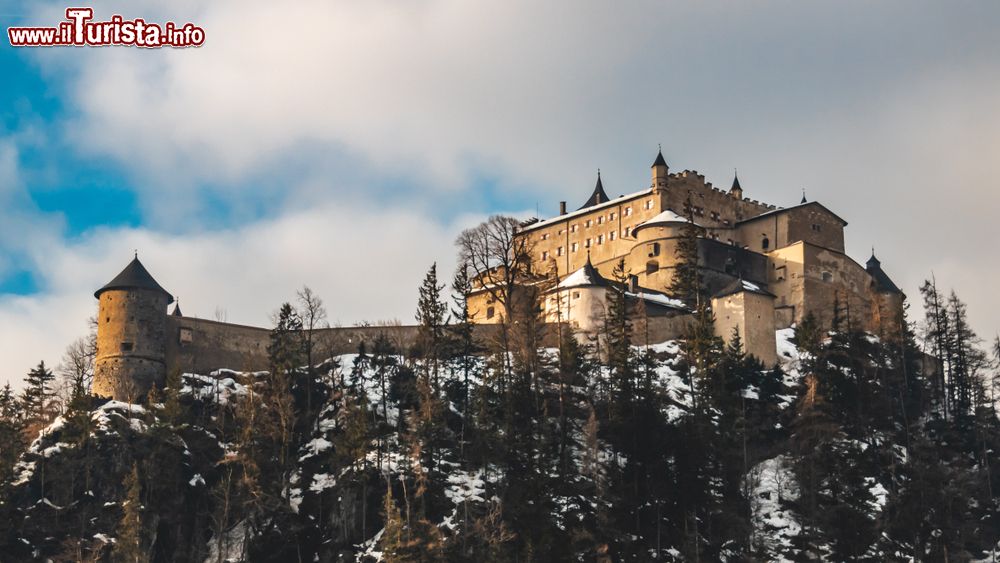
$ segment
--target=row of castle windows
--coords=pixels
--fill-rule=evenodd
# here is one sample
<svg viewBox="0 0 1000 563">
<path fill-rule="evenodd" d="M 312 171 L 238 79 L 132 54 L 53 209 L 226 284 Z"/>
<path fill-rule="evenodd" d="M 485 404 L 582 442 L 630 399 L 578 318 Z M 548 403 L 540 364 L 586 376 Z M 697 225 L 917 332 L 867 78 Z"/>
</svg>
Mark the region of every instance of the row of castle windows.
<svg viewBox="0 0 1000 563">
<path fill-rule="evenodd" d="M 601 215 L 594 219 L 586 219 L 583 224 L 584 228 L 590 228 L 595 225 L 603 225 L 605 222 L 605 216 Z M 607 222 L 614 222 L 617 216 L 617 212 L 613 211 L 607 214 Z M 629 206 L 624 208 L 622 216 L 627 217 L 632 216 L 632 208 Z M 569 225 L 569 233 L 576 233 L 580 225 L 576 223 Z M 544 233 L 539 236 L 542 241 L 548 240 L 550 236 L 549 233 Z M 652 209 L 652 200 L 646 202 L 645 209 Z M 559 229 L 558 235 L 565 235 L 565 229 Z"/>
</svg>

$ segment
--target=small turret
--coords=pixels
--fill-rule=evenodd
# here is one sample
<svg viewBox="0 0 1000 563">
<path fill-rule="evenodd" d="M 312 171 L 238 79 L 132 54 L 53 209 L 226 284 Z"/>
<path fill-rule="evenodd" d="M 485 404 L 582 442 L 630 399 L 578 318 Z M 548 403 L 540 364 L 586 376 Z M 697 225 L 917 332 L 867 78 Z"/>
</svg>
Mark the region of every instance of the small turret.
<svg viewBox="0 0 1000 563">
<path fill-rule="evenodd" d="M 738 174 L 734 170 L 734 178 L 732 186 L 730 190 L 730 195 L 735 198 L 739 200 L 743 200 L 743 192 L 738 178 Z"/>
<path fill-rule="evenodd" d="M 166 326 L 167 308 L 174 298 L 156 282 L 136 256 L 113 280 L 94 293 L 99 302 L 95 370 L 92 391 L 94 395 L 129 402 L 141 402 L 153 386 L 163 387 L 166 370 L 165 364 Z"/>
<path fill-rule="evenodd" d="M 602 182 L 600 170 L 598 168 L 596 184 L 592 194 L 588 199 L 579 209 L 583 209 L 610 201 L 604 189 Z"/>
<path fill-rule="evenodd" d="M 651 186 L 654 193 L 665 192 L 667 187 L 669 168 L 662 154 L 662 149 L 661 147 L 651 167 L 652 182 Z"/>
<path fill-rule="evenodd" d="M 875 290 L 879 293 L 902 294 L 902 292 L 894 282 L 888 276 L 881 267 L 881 263 L 876 257 L 873 248 L 872 254 L 866 263 L 866 270 L 873 279 L 875 286 Z"/>
</svg>

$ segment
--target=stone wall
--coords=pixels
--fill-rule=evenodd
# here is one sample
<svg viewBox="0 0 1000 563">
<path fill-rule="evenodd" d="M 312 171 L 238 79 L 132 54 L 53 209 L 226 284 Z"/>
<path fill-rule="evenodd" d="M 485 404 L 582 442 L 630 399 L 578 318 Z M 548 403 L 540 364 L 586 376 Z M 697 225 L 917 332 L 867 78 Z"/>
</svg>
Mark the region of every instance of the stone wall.
<svg viewBox="0 0 1000 563">
<path fill-rule="evenodd" d="M 739 331 L 745 352 L 756 357 L 769 367 L 777 362 L 775 327 L 774 297 L 745 291 L 712 300 L 712 308 L 716 318 L 715 329 L 716 335 L 720 337 L 728 344 L 732 339 L 734 329 Z"/>
<path fill-rule="evenodd" d="M 231 324 L 198 318 L 166 316 L 167 336 L 165 349 L 167 369 L 204 374 L 223 368 L 245 371 L 262 371 L 268 369 L 268 349 L 270 329 Z M 338 327 L 313 331 L 314 360 L 318 362 L 330 356 L 357 353 L 362 342 L 370 352 L 375 339 L 381 334 L 388 338 L 396 352 L 406 354 L 416 341 L 418 326 L 373 326 L 369 327 Z M 474 338 L 484 344 L 498 336 L 499 325 L 474 325 Z M 543 325 L 542 346 L 553 347 L 558 345 L 558 332 L 549 325 Z"/>
</svg>

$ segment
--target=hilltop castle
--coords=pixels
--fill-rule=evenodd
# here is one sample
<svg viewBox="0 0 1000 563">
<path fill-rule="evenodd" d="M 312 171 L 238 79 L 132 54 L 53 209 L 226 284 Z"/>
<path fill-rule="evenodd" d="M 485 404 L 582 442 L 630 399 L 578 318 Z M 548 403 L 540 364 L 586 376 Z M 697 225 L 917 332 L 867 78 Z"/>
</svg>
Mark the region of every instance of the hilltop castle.
<svg viewBox="0 0 1000 563">
<path fill-rule="evenodd" d="M 799 205 L 783 209 L 747 198 L 737 176 L 728 191 L 715 188 L 695 171 L 671 173 L 661 151 L 651 165 L 651 184 L 647 189 L 612 199 L 606 193 L 599 173 L 594 190 L 578 210 L 567 213 L 566 202 L 560 202 L 560 214 L 550 219 L 524 221 L 518 235 L 533 254 L 533 262 L 556 273 L 559 283 L 543 296 L 542 311 L 548 322 L 568 322 L 583 331 L 598 331 L 613 268 L 622 260 L 629 275 L 627 297 L 642 306 L 644 321 L 656 340 L 677 337 L 690 314 L 685 306 L 667 296 L 677 261 L 676 249 L 686 224 L 693 221 L 698 233 L 698 261 L 703 281 L 712 300 L 718 334 L 727 340 L 737 327 L 748 351 L 769 364 L 775 360 L 775 330 L 791 326 L 811 312 L 823 324 L 831 322 L 835 301 L 854 325 L 875 333 L 898 320 L 904 296 L 873 255 L 863 267 L 845 254 L 844 235 L 845 220 L 820 203 L 802 199 Z M 472 317 L 479 323 L 497 323 L 500 314 L 487 291 L 478 291 Z"/>
<path fill-rule="evenodd" d="M 542 296 L 540 315 L 546 323 L 568 323 L 584 333 L 599 333 L 608 290 L 618 282 L 610 280 L 615 264 L 623 260 L 629 276 L 624 288 L 646 339 L 652 342 L 680 337 L 691 316 L 689 308 L 667 294 L 677 262 L 676 247 L 689 223 L 697 230 L 698 264 L 715 313 L 717 333 L 727 340 L 737 328 L 748 351 L 769 365 L 776 360 L 775 330 L 791 326 L 812 312 L 822 324 L 830 322 L 836 302 L 854 325 L 876 333 L 899 321 L 904 297 L 873 255 L 863 267 L 844 253 L 844 220 L 821 204 L 805 200 L 791 208 L 779 208 L 746 198 L 737 177 L 728 191 L 715 188 L 695 171 L 671 173 L 661 152 L 652 165 L 651 185 L 647 189 L 613 199 L 607 196 L 599 174 L 593 192 L 580 208 L 570 213 L 561 201 L 559 216 L 544 220 L 534 219 L 522 223 L 516 235 L 531 249 L 533 261 L 554 274 L 558 282 Z M 99 301 L 97 350 L 93 393 L 122 400 L 141 400 L 153 385 L 162 387 L 167 371 L 178 370 L 206 373 L 222 368 L 252 371 L 267 369 L 268 329 L 182 316 L 179 304 L 168 314 L 173 298 L 136 258 L 117 276 L 94 294 Z M 353 352 L 380 333 L 389 335 L 401 350 L 414 343 L 416 326 L 323 328 L 314 336 L 330 354 Z M 489 335 L 504 313 L 481 286 L 470 296 L 470 313 L 480 338 Z"/>
</svg>

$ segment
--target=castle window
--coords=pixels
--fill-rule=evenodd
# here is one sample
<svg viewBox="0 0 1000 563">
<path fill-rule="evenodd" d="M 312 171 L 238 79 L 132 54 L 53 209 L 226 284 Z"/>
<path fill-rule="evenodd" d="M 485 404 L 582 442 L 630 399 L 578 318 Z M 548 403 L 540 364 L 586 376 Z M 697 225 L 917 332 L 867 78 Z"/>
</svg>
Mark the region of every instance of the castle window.
<svg viewBox="0 0 1000 563">
<path fill-rule="evenodd" d="M 653 208 L 653 204 L 652 200 L 647 200 L 645 203 L 644 208 L 648 210 Z"/>
<path fill-rule="evenodd" d="M 720 217 L 720 213 L 714 211 L 710 213 L 710 215 L 712 220 L 718 221 Z"/>
<path fill-rule="evenodd" d="M 571 233 L 575 233 L 577 230 L 577 226 L 578 225 L 575 224 L 571 225 L 570 230 Z"/>
<path fill-rule="evenodd" d="M 597 224 L 599 225 L 603 224 L 604 220 L 604 216 L 602 215 L 597 217 Z"/>
<path fill-rule="evenodd" d="M 193 340 L 193 331 L 189 328 L 180 328 L 179 333 L 179 343 L 184 344 L 191 343 Z"/>
<path fill-rule="evenodd" d="M 614 241 L 616 237 L 616 231 L 611 231 L 608 236 L 610 241 Z"/>
<path fill-rule="evenodd" d="M 549 234 L 546 233 L 541 235 L 541 240 L 546 240 L 549 238 Z"/>
<path fill-rule="evenodd" d="M 761 246 L 763 250 L 768 250 L 769 248 L 769 240 L 767 236 L 764 236 L 761 243 Z"/>
<path fill-rule="evenodd" d="M 623 233 L 623 236 L 627 237 L 630 236 L 631 231 L 631 227 L 629 226 L 628 226 L 624 229 Z"/>
<path fill-rule="evenodd" d="M 833 277 L 831 273 L 827 271 L 823 271 L 825 272 L 822 272 L 822 280 L 825 282 L 832 282 Z"/>
<path fill-rule="evenodd" d="M 549 255 L 550 254 L 546 251 L 543 251 L 541 255 L 541 259 L 544 261 L 548 259 Z"/>
<path fill-rule="evenodd" d="M 597 243 L 598 245 L 603 244 L 604 240 L 604 235 L 602 234 L 597 236 Z"/>
<path fill-rule="evenodd" d="M 563 256 L 564 252 L 564 247 L 560 246 L 559 245 L 556 252 L 557 256 Z"/>
<path fill-rule="evenodd" d="M 571 252 L 577 252 L 579 247 L 579 245 L 577 242 L 573 242 L 571 245 Z"/>
<path fill-rule="evenodd" d="M 121 352 L 131 352 L 133 349 L 133 343 L 129 342 L 123 342 L 120 344 L 120 348 Z"/>
<path fill-rule="evenodd" d="M 655 261 L 649 261 L 646 265 L 646 274 L 649 275 L 655 273 L 659 270 L 659 264 Z"/>
<path fill-rule="evenodd" d="M 586 248 L 590 248 L 591 247 L 592 239 L 588 238 L 587 238 L 585 242 L 585 246 Z"/>
<path fill-rule="evenodd" d="M 615 212 L 611 212 L 610 214 L 609 212 L 609 221 L 614 221 L 616 217 L 616 213 Z"/>
<path fill-rule="evenodd" d="M 574 291 L 573 294 L 573 299 L 579 299 L 580 297 L 580 292 L 578 291 Z"/>
<path fill-rule="evenodd" d="M 624 211 L 624 216 L 631 216 L 632 214 L 632 209 L 629 205 L 629 207 L 626 207 Z"/>
<path fill-rule="evenodd" d="M 648 246 L 649 250 L 648 256 L 651 257 L 658 256 L 660 251 L 660 245 L 657 241 Z"/>
<path fill-rule="evenodd" d="M 590 228 L 592 225 L 592 220 L 588 219 L 587 221 L 586 219 L 585 226 L 586 228 Z"/>
<path fill-rule="evenodd" d="M 814 232 L 820 232 L 821 230 L 821 226 L 818 224 L 812 224 L 811 227 Z"/>
<path fill-rule="evenodd" d="M 494 307 L 488 307 L 486 313 L 486 317 L 487 319 L 491 319 L 495 316 L 495 311 Z"/>
</svg>

